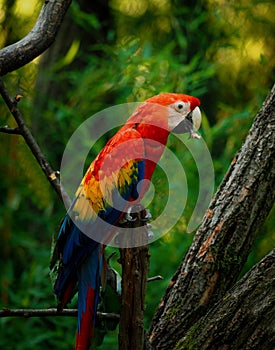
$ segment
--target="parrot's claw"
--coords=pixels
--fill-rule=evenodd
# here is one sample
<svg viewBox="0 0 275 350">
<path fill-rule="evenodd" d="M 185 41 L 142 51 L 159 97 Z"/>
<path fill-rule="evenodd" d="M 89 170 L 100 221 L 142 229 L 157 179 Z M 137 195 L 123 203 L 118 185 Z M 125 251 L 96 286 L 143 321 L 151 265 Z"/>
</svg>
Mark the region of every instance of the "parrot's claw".
<svg viewBox="0 0 275 350">
<path fill-rule="evenodd" d="M 154 235 L 154 234 L 151 228 L 152 228 L 152 226 L 149 222 L 152 218 L 152 217 L 151 213 L 149 209 L 145 209 L 146 214 L 145 215 L 141 220 L 141 221 L 146 222 L 146 226 L 148 233 L 148 239 L 149 241 L 153 239 Z"/>
<path fill-rule="evenodd" d="M 152 217 L 151 213 L 149 209 L 145 209 L 146 213 L 146 214 L 141 220 L 141 221 L 146 222 L 150 221 L 152 218 Z"/>
<path fill-rule="evenodd" d="M 127 211 L 123 217 L 119 222 L 120 224 L 124 224 L 128 222 L 132 222 L 136 221 L 137 218 L 134 218 L 131 214 L 132 207 L 129 207 L 127 210 Z"/>
<path fill-rule="evenodd" d="M 137 221 L 136 220 L 136 218 L 135 218 L 131 215 L 132 207 L 129 207 L 127 210 L 127 214 L 126 212 L 125 217 L 126 221 L 131 222 Z"/>
<path fill-rule="evenodd" d="M 152 218 L 152 216 L 149 209 L 145 209 L 145 216 L 141 219 L 140 220 L 145 223 L 146 223 L 146 227 L 148 232 L 148 240 L 152 240 L 154 236 L 154 234 L 152 230 L 151 229 L 152 225 L 148 223 Z M 123 224 L 136 221 L 137 219 L 137 217 L 133 217 L 132 214 L 132 207 L 128 207 L 127 211 L 120 221 L 119 220 L 119 224 Z"/>
<path fill-rule="evenodd" d="M 154 236 L 154 234 L 152 230 L 151 229 L 152 225 L 151 227 L 151 224 L 147 223 L 146 226 L 147 226 L 148 236 L 148 240 L 152 240 Z"/>
</svg>

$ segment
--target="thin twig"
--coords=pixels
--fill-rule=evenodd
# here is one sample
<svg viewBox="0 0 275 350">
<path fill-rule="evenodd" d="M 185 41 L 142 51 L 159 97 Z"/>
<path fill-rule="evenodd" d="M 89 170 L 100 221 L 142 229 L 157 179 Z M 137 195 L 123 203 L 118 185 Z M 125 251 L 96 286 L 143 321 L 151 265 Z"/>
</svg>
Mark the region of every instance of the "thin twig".
<svg viewBox="0 0 275 350">
<path fill-rule="evenodd" d="M 147 279 L 147 282 L 151 282 L 161 280 L 163 280 L 163 277 L 159 275 L 155 276 L 154 276 Z"/>
<path fill-rule="evenodd" d="M 7 126 L 4 126 L 0 127 L 0 132 L 9 134 L 13 134 L 22 135 L 22 134 L 19 128 L 11 128 L 6 125 Z"/>
<path fill-rule="evenodd" d="M 61 311 L 59 311 L 55 308 L 43 309 L 15 309 L 3 308 L 0 312 L 0 317 L 23 317 L 27 318 L 34 317 L 41 317 L 62 316 L 77 317 L 77 309 L 65 309 Z M 119 314 L 111 313 L 107 313 L 97 312 L 97 316 L 99 320 L 119 320 L 120 316 Z"/>
<path fill-rule="evenodd" d="M 22 115 L 17 106 L 20 99 L 17 95 L 13 100 L 10 96 L 1 78 L 0 81 L 0 93 L 14 118 L 18 125 L 19 132 L 23 137 L 37 161 L 46 176 L 48 180 L 59 196 L 61 200 L 65 202 L 66 206 L 68 206 L 70 202 L 70 199 L 68 195 L 62 187 L 56 171 L 53 170 L 46 158 L 42 152 L 39 146 L 28 127 L 27 127 L 25 123 Z"/>
</svg>

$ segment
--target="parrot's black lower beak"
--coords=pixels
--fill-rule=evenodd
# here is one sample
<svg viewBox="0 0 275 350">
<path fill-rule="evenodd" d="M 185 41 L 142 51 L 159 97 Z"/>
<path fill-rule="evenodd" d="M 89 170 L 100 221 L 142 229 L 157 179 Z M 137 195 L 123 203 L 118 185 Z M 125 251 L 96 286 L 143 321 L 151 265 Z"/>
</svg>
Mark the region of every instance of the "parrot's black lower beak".
<svg viewBox="0 0 275 350">
<path fill-rule="evenodd" d="M 180 122 L 172 131 L 173 133 L 178 134 L 190 133 L 190 137 L 193 138 L 200 138 L 198 134 L 195 133 L 193 129 L 192 112 L 190 112 L 185 118 L 185 119 Z M 197 136 L 194 136 L 195 135 Z"/>
<path fill-rule="evenodd" d="M 186 118 L 177 125 L 172 131 L 173 133 L 177 134 L 181 134 L 194 131 L 193 130 L 193 125 L 191 121 Z"/>
</svg>

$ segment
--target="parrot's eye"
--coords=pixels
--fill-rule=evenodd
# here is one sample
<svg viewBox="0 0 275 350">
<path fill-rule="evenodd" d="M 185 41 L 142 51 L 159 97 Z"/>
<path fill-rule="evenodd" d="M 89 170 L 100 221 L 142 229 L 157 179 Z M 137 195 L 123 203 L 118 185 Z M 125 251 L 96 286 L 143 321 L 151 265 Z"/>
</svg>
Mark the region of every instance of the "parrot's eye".
<svg viewBox="0 0 275 350">
<path fill-rule="evenodd" d="M 188 109 L 189 107 L 188 105 L 183 102 L 178 102 L 176 103 L 175 104 L 175 108 L 178 112 L 182 112 Z"/>
</svg>

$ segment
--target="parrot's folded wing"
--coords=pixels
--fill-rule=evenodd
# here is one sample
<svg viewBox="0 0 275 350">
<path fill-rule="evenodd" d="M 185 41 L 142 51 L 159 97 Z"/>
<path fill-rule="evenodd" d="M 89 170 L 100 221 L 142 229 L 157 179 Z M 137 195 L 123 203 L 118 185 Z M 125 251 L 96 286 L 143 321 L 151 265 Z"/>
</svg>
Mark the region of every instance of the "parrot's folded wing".
<svg viewBox="0 0 275 350">
<path fill-rule="evenodd" d="M 98 242 L 105 242 L 104 234 L 109 238 L 110 225 L 115 225 L 118 220 L 129 204 L 130 201 L 135 200 L 138 196 L 137 186 L 139 181 L 144 178 L 144 145 L 143 140 L 138 132 L 132 126 L 119 131 L 106 145 L 88 169 L 77 191 L 71 206 L 62 223 L 59 230 L 58 238 L 54 252 L 51 267 L 58 266 L 59 273 L 54 288 L 62 308 L 70 300 L 75 291 L 75 286 L 77 282 L 76 272 L 81 264 L 93 251 L 96 247 Z"/>
</svg>

